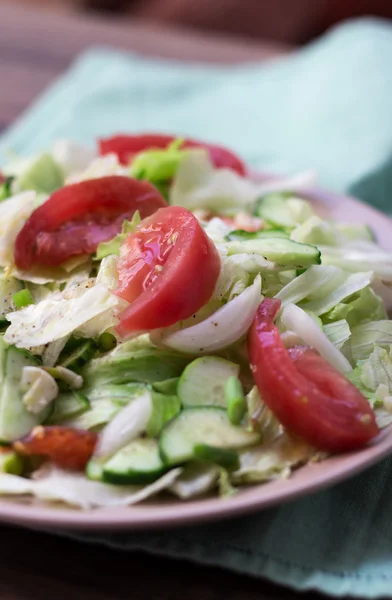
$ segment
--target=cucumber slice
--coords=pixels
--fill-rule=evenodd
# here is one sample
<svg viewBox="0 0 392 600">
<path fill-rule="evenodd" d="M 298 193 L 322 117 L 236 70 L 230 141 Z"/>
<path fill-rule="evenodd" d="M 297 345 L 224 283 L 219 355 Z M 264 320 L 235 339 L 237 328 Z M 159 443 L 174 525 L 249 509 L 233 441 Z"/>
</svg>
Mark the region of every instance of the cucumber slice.
<svg viewBox="0 0 392 600">
<path fill-rule="evenodd" d="M 44 410 L 36 415 L 28 411 L 23 402 L 24 393 L 20 388 L 21 379 L 23 367 L 28 366 L 37 366 L 39 363 L 37 359 L 25 350 L 18 349 L 13 346 L 7 346 L 0 336 L 0 359 L 1 365 L 0 388 L 0 440 L 10 442 L 22 437 L 28 433 L 37 425 L 43 422 L 48 416 L 53 408 L 50 405 Z"/>
<path fill-rule="evenodd" d="M 185 369 L 178 382 L 178 394 L 183 406 L 193 406 L 214 405 L 226 407 L 225 388 L 226 382 L 230 377 L 239 375 L 240 367 L 234 363 L 222 358 L 214 356 L 203 356 L 192 361 Z"/>
<path fill-rule="evenodd" d="M 156 440 L 150 439 L 136 439 L 120 450 L 103 465 L 103 481 L 108 483 L 117 484 L 145 484 L 153 482 L 163 474 L 167 469 L 160 456 L 158 444 Z"/>
<path fill-rule="evenodd" d="M 60 394 L 55 400 L 53 410 L 46 422 L 48 424 L 59 424 L 70 419 L 75 418 L 89 410 L 91 406 L 88 398 L 80 392 L 72 391 L 73 392 Z"/>
<path fill-rule="evenodd" d="M 174 378 L 168 379 L 163 381 L 159 381 L 152 384 L 153 389 L 159 393 L 173 395 L 177 394 L 177 389 L 179 380 L 178 376 Z"/>
<path fill-rule="evenodd" d="M 276 263 L 278 267 L 287 269 L 308 267 L 314 264 L 320 264 L 321 260 L 321 254 L 317 247 L 311 245 L 299 243 L 289 239 L 274 237 L 267 237 L 252 240 L 232 241 L 227 243 L 228 256 L 239 254 L 259 254 L 269 261 Z"/>
<path fill-rule="evenodd" d="M 269 230 L 265 230 L 253 232 L 249 232 L 244 230 L 235 230 L 226 235 L 225 238 L 226 241 L 238 240 L 238 241 L 259 239 L 275 237 L 288 239 L 289 235 L 282 229 L 273 229 Z"/>
<path fill-rule="evenodd" d="M 215 406 L 186 408 L 164 427 L 159 438 L 159 446 L 162 459 L 168 465 L 178 465 L 195 458 L 195 447 L 201 444 L 222 449 L 238 449 L 257 444 L 261 439 L 259 433 L 247 431 L 243 428 L 232 425 L 229 420 L 226 410 Z"/>
<path fill-rule="evenodd" d="M 89 339 L 84 342 L 80 345 L 67 356 L 59 360 L 59 365 L 78 372 L 88 361 L 92 359 L 95 354 L 97 349 L 97 345 L 93 340 Z"/>
<path fill-rule="evenodd" d="M 103 465 L 100 461 L 95 459 L 91 459 L 88 463 L 85 472 L 88 479 L 95 481 L 101 481 L 103 477 Z"/>
</svg>

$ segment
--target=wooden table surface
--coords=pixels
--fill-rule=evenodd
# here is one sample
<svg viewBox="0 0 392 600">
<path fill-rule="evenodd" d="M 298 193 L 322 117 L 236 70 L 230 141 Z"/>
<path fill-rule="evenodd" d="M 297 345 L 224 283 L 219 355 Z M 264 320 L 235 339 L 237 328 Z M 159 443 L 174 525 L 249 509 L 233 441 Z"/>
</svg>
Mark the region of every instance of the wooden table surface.
<svg viewBox="0 0 392 600">
<path fill-rule="evenodd" d="M 298 594 L 265 581 L 237 575 L 215 568 L 209 568 L 134 552 L 123 553 L 97 546 L 86 545 L 46 534 L 34 533 L 4 525 L 0 530 L 0 599 L 15 600 L 55 598 L 66 598 L 90 600 L 97 599 L 173 600 L 184 597 L 188 600 L 258 600 L 307 598 L 309 594 Z M 144 54 L 188 60 L 204 60 L 228 63 L 276 58 L 291 49 L 282 45 L 233 40 L 148 26 L 142 23 L 111 21 L 77 15 L 39 13 L 25 7 L 8 5 L 0 0 L 0 130 L 10 124 L 49 83 L 64 70 L 81 50 L 93 44 L 106 44 L 121 48 L 132 49 Z"/>
</svg>

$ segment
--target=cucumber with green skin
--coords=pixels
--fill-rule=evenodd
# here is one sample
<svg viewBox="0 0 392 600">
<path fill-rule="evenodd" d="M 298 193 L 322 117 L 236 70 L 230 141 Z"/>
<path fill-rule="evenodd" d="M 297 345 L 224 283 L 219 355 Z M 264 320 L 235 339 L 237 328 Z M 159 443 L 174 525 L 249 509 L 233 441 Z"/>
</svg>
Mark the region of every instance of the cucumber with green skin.
<svg viewBox="0 0 392 600">
<path fill-rule="evenodd" d="M 272 229 L 268 230 L 265 230 L 250 232 L 243 230 L 235 230 L 226 235 L 225 238 L 226 241 L 238 241 L 259 239 L 275 237 L 288 239 L 289 235 L 282 229 Z"/>
<path fill-rule="evenodd" d="M 216 406 L 186 408 L 163 428 L 159 438 L 159 444 L 160 454 L 164 463 L 169 466 L 178 465 L 197 458 L 194 448 L 202 444 L 220 449 L 235 450 L 257 444 L 261 439 L 259 433 L 247 431 L 246 429 L 230 424 L 226 409 Z"/>
<path fill-rule="evenodd" d="M 259 255 L 276 264 L 277 268 L 282 269 L 296 269 L 308 267 L 312 265 L 321 263 L 321 254 L 317 247 L 312 245 L 299 243 L 289 239 L 274 237 L 265 237 L 251 240 L 235 241 L 227 242 L 226 247 L 228 256 L 239 254 L 254 254 Z"/>
<path fill-rule="evenodd" d="M 39 361 L 26 350 L 19 349 L 13 346 L 8 346 L 0 335 L 0 439 L 4 442 L 10 442 L 22 437 L 28 433 L 37 425 L 42 423 L 48 416 L 52 409 L 51 404 L 39 414 L 34 414 L 28 411 L 23 402 L 24 393 L 20 388 L 20 384 L 23 367 L 28 366 L 39 366 Z"/>
<path fill-rule="evenodd" d="M 225 388 L 226 382 L 230 377 L 239 375 L 240 367 L 236 364 L 225 359 L 215 356 L 204 356 L 196 359 L 187 366 L 179 379 L 177 391 L 183 406 L 216 405 L 226 407 Z"/>
<path fill-rule="evenodd" d="M 134 440 L 113 455 L 109 460 L 104 463 L 102 470 L 102 480 L 107 483 L 118 484 L 145 484 L 153 482 L 161 476 L 167 469 L 160 456 L 158 442 L 153 439 L 143 438 Z"/>
</svg>

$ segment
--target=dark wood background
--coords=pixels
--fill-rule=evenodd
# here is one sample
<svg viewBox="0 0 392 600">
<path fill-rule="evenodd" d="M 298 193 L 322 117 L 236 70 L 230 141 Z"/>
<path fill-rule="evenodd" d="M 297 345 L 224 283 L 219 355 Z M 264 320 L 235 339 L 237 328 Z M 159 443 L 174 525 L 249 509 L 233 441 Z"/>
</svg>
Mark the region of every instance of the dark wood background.
<svg viewBox="0 0 392 600">
<path fill-rule="evenodd" d="M 2 600 L 50 599 L 95 600 L 104 599 L 171 600 L 184 598 L 188 600 L 261 600 L 307 598 L 309 594 L 298 594 L 262 580 L 236 575 L 231 572 L 158 557 L 152 557 L 139 552 L 121 552 L 71 541 L 52 535 L 35 533 L 14 527 L 2 526 L 0 530 L 0 596 Z M 233 62 L 276 59 L 292 49 L 287 45 L 233 40 L 220 36 L 201 36 L 184 31 L 167 29 L 135 21 L 127 23 L 56 14 L 44 14 L 19 6 L 13 6 L 0 0 L 0 130 L 10 124 L 51 81 L 67 67 L 79 51 L 94 43 L 103 43 L 122 48 L 133 49 L 145 54 L 169 57 L 180 57 L 185 60 L 205 60 L 229 63 Z M 312 593 L 313 599 L 322 597 Z"/>
</svg>

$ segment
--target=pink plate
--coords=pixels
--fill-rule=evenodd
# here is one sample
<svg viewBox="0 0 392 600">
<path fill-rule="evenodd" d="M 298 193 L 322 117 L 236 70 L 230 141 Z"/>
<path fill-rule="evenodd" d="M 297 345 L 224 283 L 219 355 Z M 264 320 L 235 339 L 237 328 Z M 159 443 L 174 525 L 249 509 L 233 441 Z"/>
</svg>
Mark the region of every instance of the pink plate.
<svg viewBox="0 0 392 600">
<path fill-rule="evenodd" d="M 280 504 L 336 483 L 353 475 L 371 466 L 392 453 L 392 426 L 382 431 L 376 441 L 361 451 L 333 457 L 319 463 L 306 465 L 296 470 L 290 478 L 257 485 L 244 489 L 230 499 L 208 498 L 182 502 L 168 497 L 156 498 L 137 506 L 83 511 L 58 505 L 42 504 L 30 499 L 10 498 L 0 498 L 0 521 L 46 529 L 93 530 L 134 530 L 170 527 L 193 524 L 237 516 Z M 345 221 L 369 224 L 375 233 L 380 244 L 386 249 L 392 251 L 392 221 L 377 211 L 353 199 L 317 190 L 307 194 L 320 214 Z"/>
</svg>

